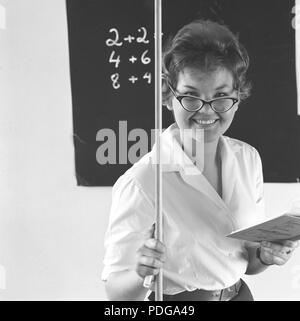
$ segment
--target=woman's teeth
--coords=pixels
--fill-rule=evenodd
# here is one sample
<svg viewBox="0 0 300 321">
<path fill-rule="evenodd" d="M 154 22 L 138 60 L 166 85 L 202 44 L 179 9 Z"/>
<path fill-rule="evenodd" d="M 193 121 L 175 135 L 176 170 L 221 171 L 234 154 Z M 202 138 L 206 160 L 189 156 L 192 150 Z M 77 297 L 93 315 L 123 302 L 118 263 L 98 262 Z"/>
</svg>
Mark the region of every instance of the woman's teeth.
<svg viewBox="0 0 300 321">
<path fill-rule="evenodd" d="M 215 123 L 217 120 L 216 119 L 214 120 L 195 120 L 195 122 L 202 125 L 206 125 Z"/>
</svg>

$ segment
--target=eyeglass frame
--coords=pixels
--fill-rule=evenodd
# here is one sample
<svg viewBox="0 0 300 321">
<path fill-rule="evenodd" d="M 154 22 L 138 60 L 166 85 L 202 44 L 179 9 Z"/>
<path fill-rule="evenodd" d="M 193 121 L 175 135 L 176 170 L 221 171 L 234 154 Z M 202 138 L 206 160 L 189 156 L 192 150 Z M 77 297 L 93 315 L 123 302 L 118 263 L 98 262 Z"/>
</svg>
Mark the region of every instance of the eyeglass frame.
<svg viewBox="0 0 300 321">
<path fill-rule="evenodd" d="M 169 87 L 174 96 L 179 102 L 180 104 L 186 111 L 191 112 L 195 112 L 199 111 L 203 108 L 205 104 L 208 104 L 213 111 L 217 113 L 223 113 L 227 112 L 231 109 L 232 109 L 235 104 L 240 100 L 234 97 L 222 97 L 216 98 L 212 100 L 208 101 L 202 99 L 196 96 L 190 95 L 177 95 L 175 91 L 172 87 L 168 80 L 167 81 L 168 87 Z M 202 106 L 201 106 L 197 109 L 193 110 L 189 110 L 184 107 L 181 101 L 184 97 L 189 97 L 194 98 L 201 101 L 202 102 Z M 218 111 L 213 108 L 211 104 L 213 102 L 217 100 L 221 100 L 222 99 L 231 99 L 233 102 L 232 106 L 228 109 L 224 111 Z"/>
</svg>

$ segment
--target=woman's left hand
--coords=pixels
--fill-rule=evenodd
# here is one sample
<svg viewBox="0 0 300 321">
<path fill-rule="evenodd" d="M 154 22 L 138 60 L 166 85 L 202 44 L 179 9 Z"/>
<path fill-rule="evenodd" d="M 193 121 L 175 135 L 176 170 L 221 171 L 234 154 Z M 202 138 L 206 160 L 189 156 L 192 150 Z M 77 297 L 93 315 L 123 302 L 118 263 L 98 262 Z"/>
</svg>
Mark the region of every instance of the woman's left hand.
<svg viewBox="0 0 300 321">
<path fill-rule="evenodd" d="M 287 240 L 289 241 L 283 241 L 280 245 L 279 243 L 267 242 L 265 241 L 261 242 L 260 253 L 260 257 L 261 261 L 267 265 L 271 265 L 273 264 L 278 265 L 282 265 L 284 264 L 290 259 L 295 248 L 299 246 L 299 241 L 291 241 Z"/>
</svg>

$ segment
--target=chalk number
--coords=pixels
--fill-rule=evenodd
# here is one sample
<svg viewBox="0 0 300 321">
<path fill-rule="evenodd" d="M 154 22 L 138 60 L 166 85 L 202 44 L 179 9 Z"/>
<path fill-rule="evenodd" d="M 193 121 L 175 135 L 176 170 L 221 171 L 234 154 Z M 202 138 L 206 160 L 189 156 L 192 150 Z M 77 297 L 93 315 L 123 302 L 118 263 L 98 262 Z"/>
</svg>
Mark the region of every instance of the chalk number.
<svg viewBox="0 0 300 321">
<path fill-rule="evenodd" d="M 119 74 L 118 73 L 114 73 L 116 74 L 111 75 L 112 85 L 114 89 L 116 89 L 120 88 L 120 83 L 118 82 L 119 78 Z"/>
<path fill-rule="evenodd" d="M 121 42 L 119 42 L 119 34 L 117 29 L 116 28 L 112 28 L 108 31 L 111 33 L 114 33 L 115 36 L 114 39 L 107 39 L 106 41 L 106 45 L 109 46 L 122 46 L 123 43 Z"/>
<path fill-rule="evenodd" d="M 119 65 L 121 60 L 120 59 L 120 55 L 116 56 L 118 57 L 114 57 L 115 55 L 115 51 L 112 51 L 110 56 L 109 61 L 111 63 L 115 63 L 115 68 L 118 68 Z"/>
</svg>

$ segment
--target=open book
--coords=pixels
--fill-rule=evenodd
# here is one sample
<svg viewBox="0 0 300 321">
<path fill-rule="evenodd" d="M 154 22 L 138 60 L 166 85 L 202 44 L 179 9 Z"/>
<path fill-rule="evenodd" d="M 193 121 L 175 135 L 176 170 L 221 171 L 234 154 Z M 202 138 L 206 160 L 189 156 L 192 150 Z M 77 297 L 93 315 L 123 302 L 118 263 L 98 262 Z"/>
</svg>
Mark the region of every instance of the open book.
<svg viewBox="0 0 300 321">
<path fill-rule="evenodd" d="M 254 242 L 269 241 L 273 241 L 294 240 L 292 241 L 300 240 L 300 207 L 294 207 L 289 211 L 282 215 L 268 220 L 256 225 L 243 229 L 237 230 L 226 236 L 230 237 L 245 240 Z"/>
</svg>

